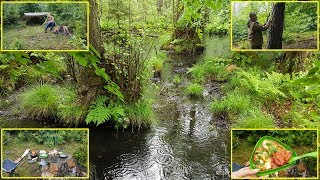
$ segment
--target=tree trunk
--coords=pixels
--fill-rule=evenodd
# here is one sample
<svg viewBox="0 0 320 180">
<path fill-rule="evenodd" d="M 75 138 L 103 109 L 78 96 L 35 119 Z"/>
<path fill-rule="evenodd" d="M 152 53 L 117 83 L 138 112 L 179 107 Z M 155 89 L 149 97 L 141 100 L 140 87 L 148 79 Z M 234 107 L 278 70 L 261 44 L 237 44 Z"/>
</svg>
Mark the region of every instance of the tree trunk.
<svg viewBox="0 0 320 180">
<path fill-rule="evenodd" d="M 307 65 L 308 62 L 306 60 L 310 54 L 311 53 L 300 51 L 288 51 L 290 52 L 286 52 L 279 58 L 278 67 L 279 72 L 286 74 L 286 73 L 290 74 L 291 79 L 294 72 L 306 71 L 308 66 Z"/>
<path fill-rule="evenodd" d="M 77 76 L 77 86 L 78 94 L 80 95 L 82 104 L 87 106 L 96 98 L 97 94 L 98 94 L 103 91 L 102 88 L 104 83 L 100 77 L 95 74 L 94 69 L 91 69 L 87 67 L 79 69 L 79 73 Z M 99 8 L 97 2 L 97 0 L 89 0 L 90 4 L 90 19 L 89 26 L 90 30 L 89 39 L 90 44 L 99 52 L 102 58 L 101 61 L 103 64 L 103 57 L 104 51 L 102 38 L 101 34 L 99 12 Z"/>
<path fill-rule="evenodd" d="M 90 6 L 90 14 L 89 29 L 90 27 L 89 34 L 89 41 L 93 46 L 100 54 L 102 58 L 102 56 L 104 52 L 103 44 L 102 40 L 100 24 L 99 12 L 98 5 L 96 0 L 89 0 Z"/>
<path fill-rule="evenodd" d="M 271 23 L 271 27 L 269 33 L 267 48 L 270 49 L 282 49 L 282 39 L 284 23 L 284 17 L 285 7 L 285 3 L 275 3 L 272 8 Z"/>
</svg>

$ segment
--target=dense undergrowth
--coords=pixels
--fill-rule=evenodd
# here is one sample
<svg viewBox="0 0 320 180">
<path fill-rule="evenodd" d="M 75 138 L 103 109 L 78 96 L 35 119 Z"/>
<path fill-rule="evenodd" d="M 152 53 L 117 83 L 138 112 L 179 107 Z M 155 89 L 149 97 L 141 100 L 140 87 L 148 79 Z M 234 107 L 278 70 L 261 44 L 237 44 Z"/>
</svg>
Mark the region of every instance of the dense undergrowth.
<svg viewBox="0 0 320 180">
<path fill-rule="evenodd" d="M 283 53 L 258 53 L 250 52 L 248 53 L 234 53 L 230 58 L 210 58 L 196 64 L 189 70 L 194 82 L 199 82 L 203 84 L 209 79 L 209 80 L 222 82 L 222 90 L 224 93 L 224 97 L 220 99 L 214 99 L 210 106 L 213 113 L 218 114 L 226 114 L 232 123 L 232 127 L 241 128 L 271 128 L 278 127 L 315 128 L 319 126 L 319 68 L 318 53 L 310 54 L 302 59 L 295 59 L 295 61 L 310 63 L 311 68 L 289 73 L 281 73 L 277 67 L 279 58 L 283 57 Z"/>
</svg>

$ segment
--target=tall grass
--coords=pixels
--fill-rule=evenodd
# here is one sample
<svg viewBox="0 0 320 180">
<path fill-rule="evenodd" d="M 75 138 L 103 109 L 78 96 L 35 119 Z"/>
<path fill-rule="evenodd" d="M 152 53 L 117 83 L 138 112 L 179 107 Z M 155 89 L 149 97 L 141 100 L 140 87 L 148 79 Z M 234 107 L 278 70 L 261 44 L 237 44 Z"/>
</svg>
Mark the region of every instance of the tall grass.
<svg viewBox="0 0 320 180">
<path fill-rule="evenodd" d="M 36 85 L 30 87 L 23 92 L 19 95 L 20 99 L 19 103 L 22 111 L 26 113 L 30 116 L 35 118 L 40 119 L 44 118 L 61 120 L 63 122 L 67 124 L 78 125 L 81 121 L 83 117 L 84 113 L 84 108 L 77 104 L 77 97 L 76 90 L 71 86 L 65 86 L 61 87 L 56 85 L 46 84 Z"/>
<path fill-rule="evenodd" d="M 241 115 L 240 118 L 235 121 L 232 126 L 236 128 L 257 128 L 255 129 L 262 128 L 276 128 L 276 126 L 272 116 L 268 114 L 261 111 L 261 109 L 257 108 L 253 108 L 246 113 Z"/>
</svg>

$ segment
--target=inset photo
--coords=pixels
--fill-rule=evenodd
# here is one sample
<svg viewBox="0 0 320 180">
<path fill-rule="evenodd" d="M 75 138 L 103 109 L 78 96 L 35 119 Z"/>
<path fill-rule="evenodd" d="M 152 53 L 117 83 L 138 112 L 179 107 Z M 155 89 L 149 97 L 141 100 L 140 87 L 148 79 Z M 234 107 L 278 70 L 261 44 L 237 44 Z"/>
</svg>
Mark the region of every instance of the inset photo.
<svg viewBox="0 0 320 180">
<path fill-rule="evenodd" d="M 45 129 L 41 128 L 37 129 L 9 129 L 5 128 L 1 130 L 1 168 L 2 166 L 1 177 L 4 179 L 19 178 L 57 178 L 61 177 L 82 178 L 89 178 L 89 130 L 77 128 L 71 129 Z"/>
<path fill-rule="evenodd" d="M 1 43 L 1 51 L 30 51 L 28 50 L 36 51 L 88 51 L 89 47 L 88 37 L 89 21 L 88 22 L 89 14 L 89 2 L 78 2 L 70 1 L 58 2 L 54 1 L 44 2 L 37 1 L 33 2 L 27 1 L 13 1 L 7 2 L 1 2 L 2 9 L 1 30 L 2 28 Z"/>
<path fill-rule="evenodd" d="M 293 130 L 289 129 L 277 130 L 242 130 L 232 129 L 231 150 L 231 179 L 238 179 L 261 178 L 265 179 L 272 178 L 270 179 L 279 178 L 293 178 L 297 179 L 301 178 L 318 179 L 318 132 L 316 129 L 304 130 Z"/>
<path fill-rule="evenodd" d="M 318 25 L 319 1 L 241 1 L 231 1 L 231 51 L 315 51 L 319 49 L 319 27 Z"/>
</svg>

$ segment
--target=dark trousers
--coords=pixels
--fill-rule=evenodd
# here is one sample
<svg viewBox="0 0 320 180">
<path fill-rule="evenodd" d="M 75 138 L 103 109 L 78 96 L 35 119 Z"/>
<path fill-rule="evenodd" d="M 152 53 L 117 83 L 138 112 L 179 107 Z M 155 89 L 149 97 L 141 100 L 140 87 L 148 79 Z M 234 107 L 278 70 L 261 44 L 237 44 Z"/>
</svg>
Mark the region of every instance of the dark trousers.
<svg viewBox="0 0 320 180">
<path fill-rule="evenodd" d="M 50 27 L 51 32 L 52 31 L 54 26 L 55 26 L 55 22 L 48 22 L 46 25 L 45 31 L 48 31 L 46 30 Z"/>
</svg>

